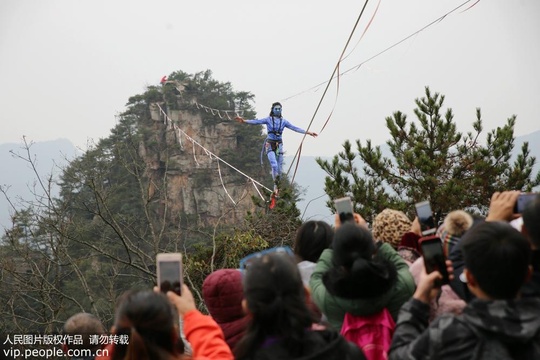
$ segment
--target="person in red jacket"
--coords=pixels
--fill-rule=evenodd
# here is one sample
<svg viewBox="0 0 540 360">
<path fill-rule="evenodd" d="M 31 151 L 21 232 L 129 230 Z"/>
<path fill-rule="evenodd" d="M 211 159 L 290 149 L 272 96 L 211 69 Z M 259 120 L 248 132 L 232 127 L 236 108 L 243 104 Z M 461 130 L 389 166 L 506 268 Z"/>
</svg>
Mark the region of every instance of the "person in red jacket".
<svg viewBox="0 0 540 360">
<path fill-rule="evenodd" d="M 114 333 L 119 336 L 128 334 L 129 344 L 125 345 L 117 344 L 107 347 L 102 357 L 96 357 L 97 360 L 110 360 L 127 359 L 148 360 L 175 359 L 180 360 L 191 359 L 234 360 L 232 353 L 224 339 L 223 332 L 212 318 L 199 312 L 196 308 L 193 296 L 187 286 L 183 285 L 181 296 L 169 291 L 166 296 L 158 291 L 137 291 L 127 294 L 117 308 Z M 175 319 L 179 314 L 183 319 L 184 333 L 191 346 L 193 352 L 191 357 L 184 354 Z M 178 312 L 173 311 L 172 303 Z"/>
<path fill-rule="evenodd" d="M 183 284 L 182 289 L 182 295 L 180 296 L 170 291 L 167 293 L 167 297 L 175 306 L 180 316 L 183 316 L 184 333 L 191 346 L 193 351 L 192 356 L 193 359 L 231 360 L 234 360 L 233 354 L 225 341 L 223 333 L 221 329 L 211 316 L 203 315 L 196 307 L 194 299 L 192 294 L 187 286 Z"/>
</svg>

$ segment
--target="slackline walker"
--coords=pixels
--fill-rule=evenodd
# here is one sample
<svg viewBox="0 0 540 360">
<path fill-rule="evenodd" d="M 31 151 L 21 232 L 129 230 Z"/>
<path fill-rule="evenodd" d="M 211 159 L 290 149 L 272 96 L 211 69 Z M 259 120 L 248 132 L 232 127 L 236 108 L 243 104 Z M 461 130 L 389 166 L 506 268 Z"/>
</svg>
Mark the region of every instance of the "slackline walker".
<svg viewBox="0 0 540 360">
<path fill-rule="evenodd" d="M 283 147 L 282 134 L 284 129 L 287 128 L 296 132 L 309 135 L 313 137 L 317 137 L 317 133 L 304 130 L 291 124 L 289 121 L 282 117 L 282 106 L 278 101 L 272 104 L 269 116 L 261 119 L 246 120 L 239 116 L 235 117 L 235 120 L 241 123 L 246 123 L 252 125 L 266 125 L 267 129 L 267 137 L 265 140 L 263 150 L 266 154 L 272 169 L 272 176 L 274 183 L 274 190 L 272 194 L 270 208 L 274 207 L 276 198 L 279 190 L 278 187 L 282 171 L 283 157 Z"/>
</svg>

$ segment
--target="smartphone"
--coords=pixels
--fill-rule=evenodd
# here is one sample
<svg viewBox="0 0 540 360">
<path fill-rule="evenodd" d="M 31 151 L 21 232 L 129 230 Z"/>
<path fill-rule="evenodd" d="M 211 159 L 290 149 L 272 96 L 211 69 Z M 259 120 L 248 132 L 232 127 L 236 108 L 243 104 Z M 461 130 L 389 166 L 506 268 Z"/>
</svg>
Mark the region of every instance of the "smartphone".
<svg viewBox="0 0 540 360">
<path fill-rule="evenodd" d="M 182 253 L 160 253 L 156 255 L 157 271 L 157 279 L 158 285 L 163 293 L 167 293 L 168 291 L 172 291 L 179 295 L 181 294 L 182 280 Z"/>
<path fill-rule="evenodd" d="M 336 211 L 336 212 L 339 216 L 341 223 L 344 223 L 348 221 L 353 221 L 354 223 L 354 215 L 353 205 L 352 201 L 350 197 L 343 197 L 334 200 L 334 204 Z"/>
<path fill-rule="evenodd" d="M 427 236 L 432 234 L 436 232 L 435 222 L 429 201 L 423 201 L 415 204 L 416 212 L 421 228 L 422 236 Z"/>
<path fill-rule="evenodd" d="M 430 273 L 434 271 L 439 271 L 443 277 L 442 281 L 437 281 L 436 285 L 440 287 L 441 285 L 449 283 L 449 277 L 446 265 L 446 259 L 443 250 L 442 243 L 441 239 L 437 236 L 427 236 L 419 239 L 419 243 L 423 254 L 425 268 L 427 273 Z"/>
<path fill-rule="evenodd" d="M 515 204 L 514 209 L 514 213 L 519 214 L 521 214 L 529 202 L 534 200 L 538 195 L 537 193 L 521 193 L 518 198 Z"/>
</svg>

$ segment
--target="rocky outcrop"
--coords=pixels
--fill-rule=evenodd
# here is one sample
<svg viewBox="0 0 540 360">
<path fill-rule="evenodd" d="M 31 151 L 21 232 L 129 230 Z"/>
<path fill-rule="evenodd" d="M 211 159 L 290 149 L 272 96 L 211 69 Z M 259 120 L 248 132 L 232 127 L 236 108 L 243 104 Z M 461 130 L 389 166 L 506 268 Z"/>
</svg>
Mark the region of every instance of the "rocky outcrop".
<svg viewBox="0 0 540 360">
<path fill-rule="evenodd" d="M 251 196 L 259 196 L 253 184 L 246 178 L 216 158 L 225 150 L 237 148 L 236 124 L 231 121 L 213 122 L 203 121 L 201 114 L 190 110 L 167 110 L 167 114 L 172 123 L 167 122 L 156 104 L 150 104 L 150 118 L 147 125 L 152 135 L 140 144 L 139 153 L 145 160 L 150 185 L 148 191 L 150 201 L 157 201 L 161 212 L 173 221 L 185 216 L 194 217 L 206 225 L 223 224 L 233 224 L 242 220 L 247 212 L 255 210 Z"/>
</svg>

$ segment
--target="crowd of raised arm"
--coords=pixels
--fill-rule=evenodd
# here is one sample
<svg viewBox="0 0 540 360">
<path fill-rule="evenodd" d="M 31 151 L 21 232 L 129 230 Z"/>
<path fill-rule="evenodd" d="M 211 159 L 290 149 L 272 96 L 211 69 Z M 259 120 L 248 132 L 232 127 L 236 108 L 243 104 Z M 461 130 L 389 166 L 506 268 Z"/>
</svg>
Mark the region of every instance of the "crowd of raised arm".
<svg viewBox="0 0 540 360">
<path fill-rule="evenodd" d="M 353 214 L 353 220 L 342 223 L 338 214 L 333 227 L 322 221 L 307 221 L 299 228 L 292 248 L 273 248 L 247 257 L 237 269 L 219 269 L 208 276 L 203 285 L 202 294 L 210 315 L 198 312 L 191 291 L 184 285 L 180 296 L 172 292 L 163 295 L 158 289 L 125 293 L 118 301 L 113 335 L 128 335 L 130 342 L 108 346 L 98 359 L 377 359 L 540 359 L 540 196 L 529 202 L 521 214 L 514 213 L 514 206 L 520 193 L 514 190 L 493 194 L 487 217 L 483 218 L 457 208 L 447 214 L 435 233 L 443 254 L 443 268 L 427 273 L 426 266 L 429 258 L 422 246 L 424 239 L 418 219 L 409 219 L 403 212 L 387 209 L 380 213 L 369 227 L 360 214 Z M 75 316 L 66 322 L 65 333 L 85 332 L 106 333 L 96 317 L 87 314 Z"/>
</svg>

